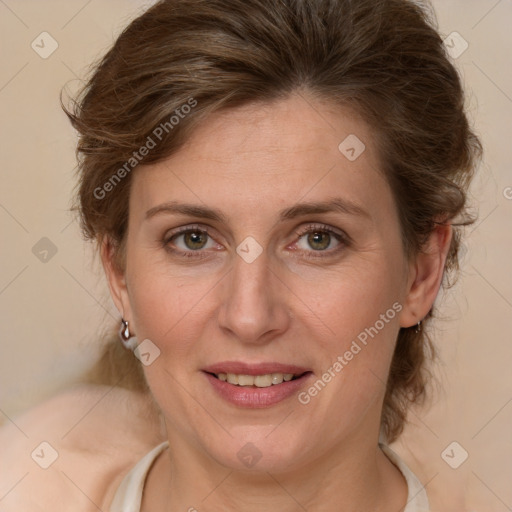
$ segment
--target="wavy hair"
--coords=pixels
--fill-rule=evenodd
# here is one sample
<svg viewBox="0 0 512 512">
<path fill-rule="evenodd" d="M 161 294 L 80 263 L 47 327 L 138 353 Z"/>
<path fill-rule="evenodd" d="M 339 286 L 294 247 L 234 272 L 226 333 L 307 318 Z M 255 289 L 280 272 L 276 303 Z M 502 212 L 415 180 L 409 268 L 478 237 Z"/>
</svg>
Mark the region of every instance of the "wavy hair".
<svg viewBox="0 0 512 512">
<path fill-rule="evenodd" d="M 407 0 L 161 0 L 131 22 L 96 66 L 82 91 L 65 111 L 79 134 L 77 150 L 79 162 L 77 191 L 73 208 L 78 212 L 84 237 L 99 243 L 107 236 L 114 244 L 118 268 L 123 269 L 131 175 L 127 173 L 105 200 L 98 199 L 98 191 L 148 139 L 158 125 L 167 122 L 192 97 L 199 105 L 164 134 L 161 141 L 144 159 L 144 164 L 156 163 L 176 152 L 198 124 L 213 112 L 255 102 L 268 102 L 288 97 L 294 91 L 304 90 L 320 99 L 355 110 L 368 123 L 377 139 L 381 168 L 389 182 L 399 211 L 404 252 L 410 257 L 418 252 L 439 219 L 454 225 L 454 234 L 446 263 L 444 286 L 456 275 L 462 226 L 472 222 L 467 210 L 467 190 L 481 153 L 481 143 L 468 124 L 461 80 L 444 47 L 429 5 Z M 435 356 L 427 331 L 434 313 L 432 309 L 419 333 L 413 328 L 400 328 L 388 379 L 381 420 L 382 430 L 390 443 L 402 432 L 409 404 L 424 400 L 429 377 L 428 364 Z M 102 357 L 86 378 L 97 382 L 109 383 L 149 392 L 140 364 L 110 332 Z"/>
</svg>

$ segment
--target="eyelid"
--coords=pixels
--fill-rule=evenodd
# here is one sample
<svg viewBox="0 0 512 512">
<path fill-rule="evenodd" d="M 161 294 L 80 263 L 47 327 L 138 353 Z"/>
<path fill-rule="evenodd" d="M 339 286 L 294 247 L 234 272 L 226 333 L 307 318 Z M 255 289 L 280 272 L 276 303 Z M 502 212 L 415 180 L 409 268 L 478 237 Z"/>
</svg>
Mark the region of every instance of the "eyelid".
<svg viewBox="0 0 512 512">
<path fill-rule="evenodd" d="M 342 242 L 348 245 L 352 241 L 350 237 L 343 231 L 339 229 L 325 224 L 319 223 L 311 223 L 303 226 L 295 231 L 296 236 L 301 237 L 305 234 L 316 231 L 320 231 L 325 232 L 336 235 Z"/>
<path fill-rule="evenodd" d="M 335 236 L 341 245 L 341 247 L 323 251 L 307 251 L 295 249 L 311 258 L 327 257 L 338 253 L 342 249 L 352 243 L 350 236 L 340 229 L 321 223 L 309 223 L 297 228 L 294 232 L 299 239 L 306 234 L 317 231 L 325 232 Z M 184 257 L 197 258 L 208 257 L 207 253 L 211 251 L 201 249 L 194 251 L 186 251 L 179 249 L 175 249 L 170 246 L 170 242 L 176 237 L 183 234 L 196 231 L 204 233 L 216 243 L 222 246 L 212 235 L 211 231 L 216 231 L 211 226 L 196 224 L 188 224 L 190 225 L 181 226 L 172 230 L 164 235 L 163 240 L 163 245 L 166 250 L 170 252 Z M 293 243 L 297 243 L 297 239 Z"/>
<path fill-rule="evenodd" d="M 350 237 L 343 231 L 334 227 L 320 223 L 309 223 L 300 228 L 295 230 L 295 234 L 299 239 L 308 233 L 319 232 L 323 232 L 334 236 L 340 244 L 332 249 L 318 251 L 312 250 L 305 250 L 295 247 L 293 252 L 299 252 L 304 259 L 318 260 L 324 258 L 339 256 L 342 251 L 351 245 L 352 241 Z M 293 245 L 297 244 L 298 240 L 292 243 Z"/>
<path fill-rule="evenodd" d="M 198 232 L 205 233 L 215 244 L 222 245 L 212 236 L 211 231 L 215 231 L 212 227 L 199 224 L 189 224 L 184 226 L 180 226 L 166 232 L 161 241 L 163 247 L 168 253 L 187 259 L 198 259 L 207 258 L 210 254 L 212 249 L 206 250 L 198 249 L 200 250 L 185 250 L 172 247 L 171 242 L 176 238 L 187 233 L 194 232 Z"/>
<path fill-rule="evenodd" d="M 213 228 L 209 226 L 198 224 L 188 224 L 190 225 L 180 226 L 169 231 L 164 235 L 164 239 L 168 242 L 174 237 L 188 232 L 202 232 L 208 234 L 212 239 L 211 231 L 213 231 Z"/>
</svg>

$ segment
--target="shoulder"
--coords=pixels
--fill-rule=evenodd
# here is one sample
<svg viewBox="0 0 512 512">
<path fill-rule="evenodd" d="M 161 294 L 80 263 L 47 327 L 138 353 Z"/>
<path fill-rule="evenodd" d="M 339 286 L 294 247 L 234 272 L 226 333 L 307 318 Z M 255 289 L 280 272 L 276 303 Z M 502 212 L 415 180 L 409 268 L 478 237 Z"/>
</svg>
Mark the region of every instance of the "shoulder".
<svg viewBox="0 0 512 512">
<path fill-rule="evenodd" d="M 0 503 L 2 512 L 92 510 L 107 509 L 115 491 L 124 476 L 137 461 L 152 448 L 165 439 L 165 430 L 152 401 L 147 395 L 119 388 L 84 384 L 75 387 L 59 394 L 8 421 L 0 429 Z"/>
</svg>

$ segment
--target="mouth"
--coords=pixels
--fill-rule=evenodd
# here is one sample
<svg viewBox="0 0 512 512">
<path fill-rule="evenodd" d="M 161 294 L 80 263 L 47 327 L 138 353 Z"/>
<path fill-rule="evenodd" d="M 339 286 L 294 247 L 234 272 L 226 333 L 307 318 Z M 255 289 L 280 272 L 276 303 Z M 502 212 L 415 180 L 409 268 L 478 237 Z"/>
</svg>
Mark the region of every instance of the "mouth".
<svg viewBox="0 0 512 512">
<path fill-rule="evenodd" d="M 257 388 L 266 388 L 295 380 L 300 378 L 310 372 L 305 372 L 298 374 L 277 372 L 258 375 L 253 375 L 229 373 L 208 373 L 219 380 L 237 386 Z"/>
<path fill-rule="evenodd" d="M 274 363 L 249 364 L 234 362 L 224 362 L 206 368 L 202 370 L 216 395 L 236 406 L 247 408 L 262 408 L 274 405 L 297 394 L 308 382 L 314 372 L 304 367 Z"/>
</svg>

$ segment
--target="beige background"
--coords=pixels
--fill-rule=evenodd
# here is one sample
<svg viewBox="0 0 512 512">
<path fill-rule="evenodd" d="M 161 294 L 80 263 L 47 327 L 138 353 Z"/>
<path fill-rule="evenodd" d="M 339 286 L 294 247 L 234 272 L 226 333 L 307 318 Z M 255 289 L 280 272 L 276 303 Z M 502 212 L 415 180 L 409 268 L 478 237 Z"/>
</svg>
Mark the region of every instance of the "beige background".
<svg viewBox="0 0 512 512">
<path fill-rule="evenodd" d="M 2 232 L 0 278 L 0 324 L 2 331 L 0 366 L 0 422 L 8 422 L 24 409 L 48 397 L 72 381 L 98 357 L 100 330 L 119 319 L 90 248 L 81 241 L 79 230 L 68 210 L 74 179 L 74 133 L 59 106 L 58 94 L 64 84 L 73 93 L 91 62 L 102 55 L 125 24 L 149 3 L 130 1 L 45 1 L 1 0 L 0 5 L 0 25 L 2 61 L 0 72 L 1 163 L 0 222 Z M 445 510 L 457 510 L 449 505 L 460 493 L 467 495 L 468 511 L 512 511 L 512 380 L 510 366 L 512 359 L 512 277 L 510 252 L 512 248 L 512 154 L 510 147 L 512 108 L 511 26 L 512 4 L 511 0 L 436 0 L 434 4 L 443 35 L 458 31 L 470 46 L 456 61 L 467 87 L 471 114 L 485 145 L 485 158 L 472 191 L 479 210 L 479 222 L 470 229 L 461 278 L 456 288 L 441 297 L 446 318 L 437 324 L 435 335 L 443 359 L 437 369 L 443 390 L 434 398 L 432 409 L 411 411 L 411 423 L 402 441 L 395 447 L 432 491 L 442 486 L 447 494 Z M 469 458 L 457 469 L 450 468 L 440 455 L 454 440 L 469 453 Z M 30 46 L 43 30 L 49 32 L 59 45 L 53 54 L 44 60 Z M 50 239 L 58 252 L 43 263 L 31 250 L 42 237 Z M 456 461 L 462 454 L 461 447 L 447 453 Z"/>
</svg>

